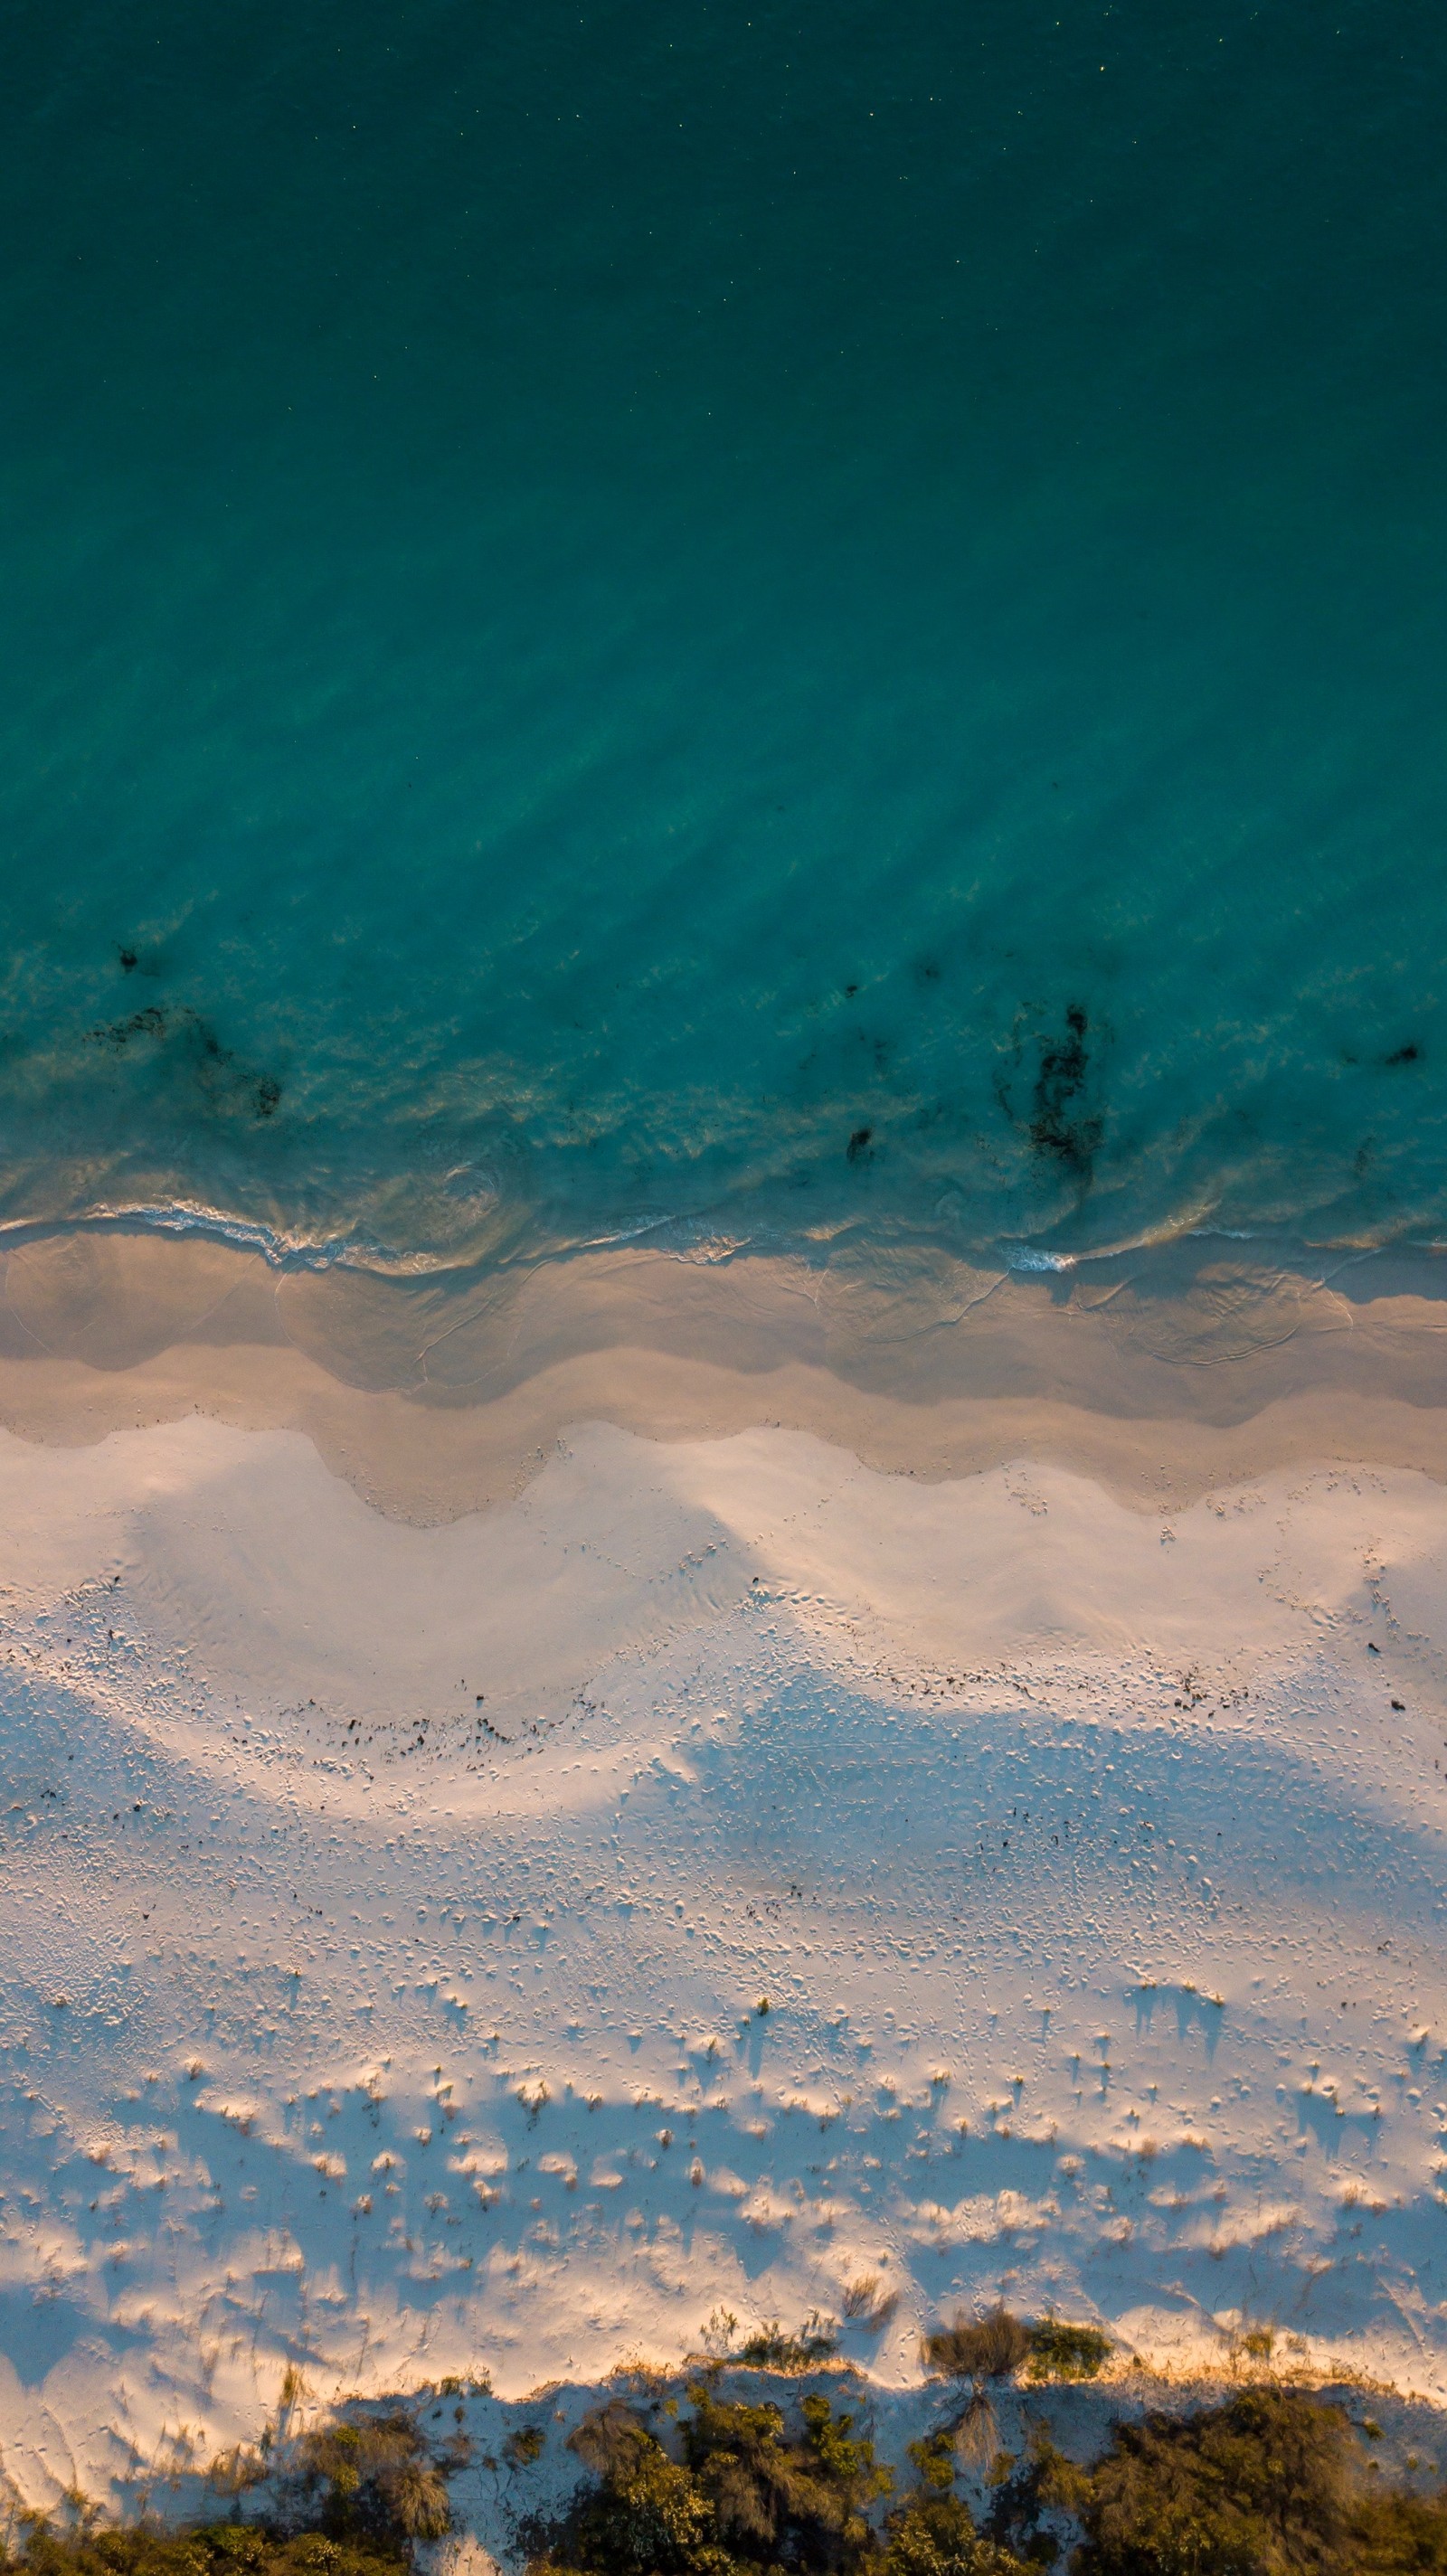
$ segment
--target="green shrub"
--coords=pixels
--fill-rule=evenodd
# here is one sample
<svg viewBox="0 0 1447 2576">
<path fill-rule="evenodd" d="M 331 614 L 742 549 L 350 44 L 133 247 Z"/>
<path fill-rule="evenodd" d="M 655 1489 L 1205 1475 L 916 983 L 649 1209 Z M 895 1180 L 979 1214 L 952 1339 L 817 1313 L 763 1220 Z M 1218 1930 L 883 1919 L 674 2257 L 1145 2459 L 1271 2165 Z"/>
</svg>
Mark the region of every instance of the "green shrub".
<svg viewBox="0 0 1447 2576">
<path fill-rule="evenodd" d="M 785 2332 L 776 2319 L 763 2323 L 729 2356 L 739 2363 L 791 2373 L 803 2373 L 834 2354 L 839 2339 L 834 2321 L 823 2317 L 816 2310 L 793 2335 Z"/>
<path fill-rule="evenodd" d="M 1360 2501 L 1354 2513 L 1352 2540 L 1357 2554 L 1352 2563 L 1359 2576 L 1447 2576 L 1447 2497 L 1423 2498 L 1390 2494 Z"/>
<path fill-rule="evenodd" d="M 434 2458 L 414 2418 L 400 2407 L 383 2415 L 340 2417 L 298 2439 L 288 2463 L 325 2535 L 337 2541 L 371 2540 L 400 2554 L 411 2541 L 439 2539 L 450 2527 L 450 2507 L 443 2469 L 463 2465 L 467 2444 L 454 2441 Z"/>
<path fill-rule="evenodd" d="M 1045 2317 L 1029 2328 L 1029 2376 L 1032 2381 L 1086 2381 L 1097 2377 L 1111 2351 L 1110 2338 L 1098 2327 L 1064 2322 L 1053 2317 Z"/>
<path fill-rule="evenodd" d="M 1024 2561 L 978 2533 L 966 2506 L 952 2494 L 924 2493 L 911 2498 L 889 2522 L 881 2576 L 1025 2576 Z"/>
<path fill-rule="evenodd" d="M 925 2490 L 947 2492 L 953 2489 L 956 2467 L 956 2453 L 954 2437 L 950 2427 L 941 2427 L 933 2433 L 907 2445 L 907 2454 Z"/>
<path fill-rule="evenodd" d="M 1043 2425 L 1031 2428 L 1024 2457 L 1001 2454 L 992 2477 L 993 2499 L 986 2523 L 987 2536 L 1000 2548 L 1012 2550 L 1030 2566 L 1054 2566 L 1061 2555 L 1060 2545 L 1041 2522 L 1047 2512 L 1063 2510 L 1077 2519 L 1090 2490 L 1087 2478 L 1054 2445 Z"/>
<path fill-rule="evenodd" d="M 713 2506 L 722 2540 L 740 2557 L 822 2569 L 854 2566 L 873 2551 L 874 2537 L 864 2516 L 869 2503 L 890 2490 L 890 2473 L 874 2461 L 871 2442 L 854 2436 L 852 2416 L 833 2412 L 826 2397 L 812 2394 L 802 2402 L 803 2439 L 788 2440 L 778 2407 L 725 2402 L 700 2383 L 689 2390 L 693 2411 L 682 2429 L 686 2461 Z"/>
<path fill-rule="evenodd" d="M 1110 2452 L 1088 2477 L 1075 2473 L 1088 2538 L 1079 2560 L 1082 2576 L 1297 2576 L 1427 2576 L 1447 2569 L 1447 2499 L 1364 2493 L 1359 2449 L 1342 2408 L 1281 2387 L 1258 2387 L 1183 2421 L 1157 2416 L 1117 2429 Z"/>
<path fill-rule="evenodd" d="M 536 2425 L 525 2425 L 515 2430 L 507 2436 L 503 2446 L 504 2457 L 511 2467 L 529 2466 L 541 2456 L 545 2441 L 544 2429 Z"/>
<path fill-rule="evenodd" d="M 401 2555 L 375 2547 L 348 2546 L 316 2531 L 287 2535 L 252 2524 L 222 2524 L 172 2533 L 145 2524 L 121 2529 L 80 2528 L 58 2533 L 41 2516 L 29 2517 L 0 2556 L 0 2566 L 32 2576 L 241 2576 L 350 2576 L 403 2576 L 406 2562 Z"/>
<path fill-rule="evenodd" d="M 871 2506 L 890 2492 L 892 2481 L 852 2416 L 814 2392 L 800 2406 L 801 2430 L 791 2435 L 779 2405 L 725 2400 L 711 2384 L 697 2383 L 688 2392 L 692 2412 L 679 2423 L 682 2461 L 672 2459 L 638 2413 L 616 2398 L 583 2422 L 570 2443 L 598 2481 L 558 2528 L 538 2532 L 529 2576 L 997 2576 L 1029 2576 L 1030 2565 L 997 2538 L 980 2535 L 965 2504 L 953 2495 L 953 2448 L 947 2429 L 910 2447 L 923 2483 L 891 2516 L 881 2536 L 869 2519 Z"/>
<path fill-rule="evenodd" d="M 1260 2576 L 1343 2565 L 1351 2497 L 1348 2467 L 1349 2426 L 1341 2411 L 1281 2390 L 1247 2390 L 1225 2406 L 1182 2420 L 1158 2416 L 1117 2428 L 1112 2449 L 1091 2478 L 1083 2566 L 1097 2576 Z"/>
<path fill-rule="evenodd" d="M 532 2576 L 742 2576 L 742 2571 L 786 2567 L 802 2576 L 851 2576 L 879 2554 L 879 2542 L 867 2519 L 868 2507 L 890 2489 L 890 2478 L 848 2415 L 813 2393 L 802 2402 L 802 2433 L 790 2437 L 779 2406 L 726 2401 L 700 2382 L 688 2389 L 691 2411 L 680 2427 L 684 2459 L 675 2461 L 636 2411 L 616 2399 L 586 2418 L 569 2442 L 598 2482 L 557 2528 L 533 2531 Z"/>
<path fill-rule="evenodd" d="M 931 2333 L 923 2341 L 923 2357 L 929 2369 L 942 2376 L 980 2381 L 1006 2378 L 1019 2368 L 1031 2350 L 1031 2337 L 1019 2319 L 1001 2305 L 979 2320 L 971 2321 L 958 2313 L 952 2323 Z"/>
<path fill-rule="evenodd" d="M 570 2438 L 570 2445 L 599 2481 L 559 2528 L 548 2534 L 530 2561 L 532 2576 L 563 2576 L 564 2570 L 597 2571 L 597 2576 L 730 2576 L 733 2562 L 717 2543 L 714 2510 L 688 2469 L 672 2460 L 635 2412 L 616 2399 L 590 2415 Z"/>
</svg>

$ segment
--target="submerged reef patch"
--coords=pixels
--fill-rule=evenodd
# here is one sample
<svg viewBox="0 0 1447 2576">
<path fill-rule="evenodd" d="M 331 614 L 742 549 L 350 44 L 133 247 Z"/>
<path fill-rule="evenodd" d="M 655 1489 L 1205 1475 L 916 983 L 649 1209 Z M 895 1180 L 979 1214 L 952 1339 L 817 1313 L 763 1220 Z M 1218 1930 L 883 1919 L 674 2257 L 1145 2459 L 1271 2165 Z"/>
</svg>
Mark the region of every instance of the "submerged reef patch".
<svg viewBox="0 0 1447 2576">
<path fill-rule="evenodd" d="M 225 1114 L 248 1111 L 260 1123 L 273 1118 L 282 1100 L 282 1084 L 276 1076 L 239 1065 L 232 1050 L 224 1046 L 213 1027 L 187 1004 L 170 1010 L 150 1004 L 120 1020 L 91 1028 L 86 1034 L 86 1043 L 123 1057 L 137 1041 L 149 1041 L 158 1046 L 172 1040 L 194 1084 L 211 1106 Z"/>
<path fill-rule="evenodd" d="M 1074 1175 L 1084 1193 L 1090 1186 L 1106 1123 L 1099 1102 L 1100 1034 L 1093 1039 L 1089 1012 L 1082 1002 L 1072 1001 L 1065 1007 L 1063 1032 L 1039 1031 L 1034 1039 L 1038 1053 L 1026 1103 L 1018 1097 L 1026 1059 L 1023 1011 L 1017 1019 L 1009 1069 L 998 1070 L 993 1086 L 999 1106 L 1015 1128 L 1022 1130 L 1037 1167 L 1054 1168 Z"/>
</svg>

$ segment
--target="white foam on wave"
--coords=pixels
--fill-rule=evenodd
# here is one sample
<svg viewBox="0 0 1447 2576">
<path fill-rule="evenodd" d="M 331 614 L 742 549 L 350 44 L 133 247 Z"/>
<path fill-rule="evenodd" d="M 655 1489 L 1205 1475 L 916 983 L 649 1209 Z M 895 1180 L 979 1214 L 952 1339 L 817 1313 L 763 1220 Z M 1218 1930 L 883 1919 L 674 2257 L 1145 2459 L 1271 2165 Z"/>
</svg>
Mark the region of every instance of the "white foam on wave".
<svg viewBox="0 0 1447 2576">
<path fill-rule="evenodd" d="M 143 1232 L 180 1237 L 197 1237 L 259 1254 L 277 1270 L 357 1267 L 400 1275 L 455 1267 L 452 1258 L 420 1251 L 402 1252 L 359 1234 L 315 1238 L 197 1202 L 106 1204 L 64 1221 L 31 1217 L 0 1220 L 0 1249 L 60 1234 Z"/>
</svg>

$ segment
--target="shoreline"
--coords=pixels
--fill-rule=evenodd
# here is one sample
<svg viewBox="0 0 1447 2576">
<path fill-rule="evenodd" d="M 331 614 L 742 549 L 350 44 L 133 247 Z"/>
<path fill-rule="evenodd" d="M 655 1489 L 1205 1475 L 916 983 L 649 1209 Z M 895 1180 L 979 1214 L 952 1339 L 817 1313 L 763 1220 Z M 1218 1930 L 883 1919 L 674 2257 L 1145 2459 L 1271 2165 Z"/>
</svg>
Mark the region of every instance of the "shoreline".
<svg viewBox="0 0 1447 2576">
<path fill-rule="evenodd" d="M 297 1427 L 377 1509 L 425 1525 L 517 1494 L 569 1425 L 597 1419 L 663 1442 L 727 1436 L 758 1424 L 811 1433 L 881 1469 L 939 1481 L 1027 1455 L 1078 1468 L 1144 1508 L 1310 1460 L 1406 1467 L 1447 1482 L 1447 1258 L 1258 1267 L 1202 1245 L 1097 1266 L 1090 1277 L 982 1271 L 929 1259 L 875 1280 L 752 1256 L 705 1264 L 634 1248 L 500 1280 L 399 1284 L 344 1273 L 276 1275 L 259 1256 L 190 1240 L 67 1234 L 0 1258 L 0 1423 L 25 1439 L 68 1446 L 200 1413 L 242 1429 Z"/>
</svg>

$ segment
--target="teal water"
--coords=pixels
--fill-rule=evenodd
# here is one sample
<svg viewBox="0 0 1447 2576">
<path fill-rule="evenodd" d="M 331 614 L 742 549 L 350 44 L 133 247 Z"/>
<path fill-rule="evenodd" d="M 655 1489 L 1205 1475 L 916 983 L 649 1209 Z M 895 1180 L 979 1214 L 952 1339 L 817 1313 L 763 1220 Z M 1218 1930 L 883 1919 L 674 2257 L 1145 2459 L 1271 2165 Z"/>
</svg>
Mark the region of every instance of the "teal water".
<svg viewBox="0 0 1447 2576">
<path fill-rule="evenodd" d="M 387 1261 L 522 1257 L 669 1221 L 722 1241 L 868 1243 L 913 1232 L 1060 1255 L 1200 1227 L 1372 1243 L 1447 1229 L 1447 814 L 1444 810 L 1447 19 L 1418 0 L 834 5 L 338 5 L 15 4 L 0 106 L 0 676 L 0 1220 L 12 1226 L 129 1209 Z"/>
</svg>

